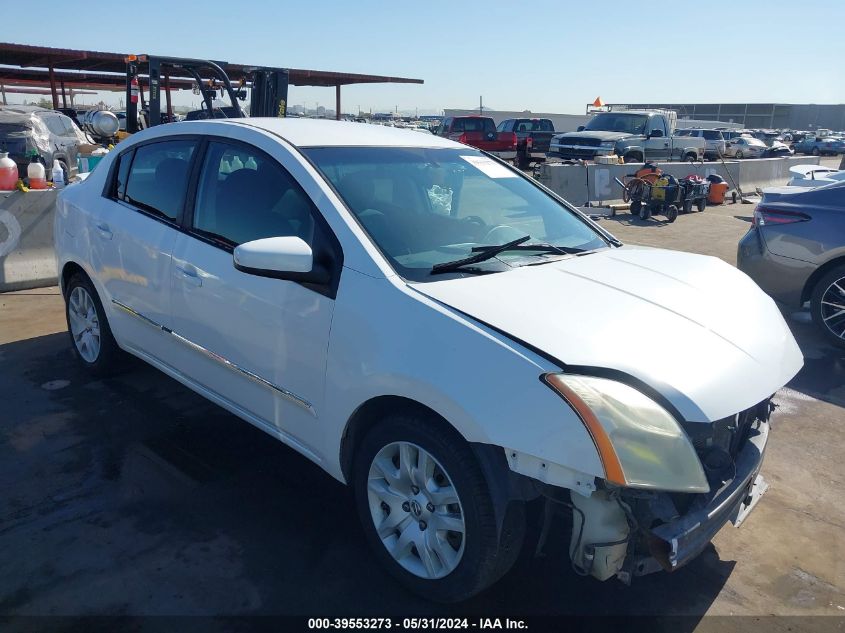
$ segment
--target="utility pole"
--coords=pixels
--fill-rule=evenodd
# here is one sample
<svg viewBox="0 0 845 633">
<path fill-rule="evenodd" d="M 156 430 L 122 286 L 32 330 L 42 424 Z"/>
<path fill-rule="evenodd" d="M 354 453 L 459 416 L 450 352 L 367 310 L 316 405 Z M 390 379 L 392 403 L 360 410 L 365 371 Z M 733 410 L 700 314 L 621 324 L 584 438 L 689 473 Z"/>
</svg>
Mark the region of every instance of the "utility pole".
<svg viewBox="0 0 845 633">
<path fill-rule="evenodd" d="M 482 115 L 483 115 L 483 99 L 481 95 L 479 98 L 479 114 Z"/>
</svg>

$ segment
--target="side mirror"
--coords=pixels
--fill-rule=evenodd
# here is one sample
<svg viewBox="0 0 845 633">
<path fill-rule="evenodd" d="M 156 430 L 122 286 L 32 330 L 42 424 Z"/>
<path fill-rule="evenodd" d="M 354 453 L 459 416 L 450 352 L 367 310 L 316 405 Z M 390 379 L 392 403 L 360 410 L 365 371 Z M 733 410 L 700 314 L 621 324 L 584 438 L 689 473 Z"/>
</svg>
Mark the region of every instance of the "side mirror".
<svg viewBox="0 0 845 633">
<path fill-rule="evenodd" d="M 585 127 L 584 125 L 579 125 L 581 126 L 578 126 L 576 131 L 579 132 L 584 131 Z"/>
<path fill-rule="evenodd" d="M 244 243 L 234 248 L 233 259 L 235 269 L 246 273 L 261 276 L 292 279 L 302 279 L 312 272 L 313 264 L 313 255 L 311 247 L 302 239 L 296 236 L 285 236 L 260 239 Z"/>
</svg>

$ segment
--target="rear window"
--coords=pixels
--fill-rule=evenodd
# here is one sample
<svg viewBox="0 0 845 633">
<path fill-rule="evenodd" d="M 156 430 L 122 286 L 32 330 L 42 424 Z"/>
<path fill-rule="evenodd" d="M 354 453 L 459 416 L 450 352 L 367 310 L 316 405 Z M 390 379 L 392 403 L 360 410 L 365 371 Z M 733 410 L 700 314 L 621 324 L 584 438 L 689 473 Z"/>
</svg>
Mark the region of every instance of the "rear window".
<svg viewBox="0 0 845 633">
<path fill-rule="evenodd" d="M 703 133 L 704 138 L 708 140 L 724 140 L 721 132 L 713 130 L 705 130 Z"/>
<path fill-rule="evenodd" d="M 518 121 L 513 131 L 522 132 L 541 131 L 554 132 L 554 127 L 550 120 L 542 119 L 524 119 Z"/>
<path fill-rule="evenodd" d="M 22 124 L 0 123 L 0 137 L 7 136 L 14 136 L 25 135 L 31 132 L 30 127 Z"/>
<path fill-rule="evenodd" d="M 495 132 L 495 126 L 492 119 L 478 117 L 480 118 L 473 118 L 455 119 L 453 129 L 454 132 Z"/>
</svg>

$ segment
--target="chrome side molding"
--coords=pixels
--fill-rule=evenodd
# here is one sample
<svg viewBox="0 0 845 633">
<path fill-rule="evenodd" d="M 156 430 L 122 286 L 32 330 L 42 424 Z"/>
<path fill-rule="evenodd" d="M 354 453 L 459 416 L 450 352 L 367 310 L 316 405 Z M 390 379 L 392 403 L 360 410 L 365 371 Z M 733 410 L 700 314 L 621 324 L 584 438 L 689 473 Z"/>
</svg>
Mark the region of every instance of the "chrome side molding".
<svg viewBox="0 0 845 633">
<path fill-rule="evenodd" d="M 274 391 L 284 398 L 309 412 L 313 417 L 317 417 L 315 409 L 309 401 L 290 391 L 265 379 L 257 374 L 238 365 L 226 358 L 208 349 L 151 319 L 116 299 L 112 299 L 113 304 L 125 312 L 151 326 L 173 336 L 176 340 L 233 371 L 242 375 L 257 383 Z"/>
</svg>

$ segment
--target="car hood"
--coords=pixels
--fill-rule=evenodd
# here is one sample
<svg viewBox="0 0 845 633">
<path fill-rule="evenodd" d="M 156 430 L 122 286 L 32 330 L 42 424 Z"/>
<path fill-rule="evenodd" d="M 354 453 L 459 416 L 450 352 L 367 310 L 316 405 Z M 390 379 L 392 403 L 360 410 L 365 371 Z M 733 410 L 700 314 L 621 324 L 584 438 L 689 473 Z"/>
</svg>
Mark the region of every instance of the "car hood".
<svg viewBox="0 0 845 633">
<path fill-rule="evenodd" d="M 651 248 L 623 247 L 493 274 L 414 284 L 416 290 L 562 362 L 571 372 L 583 367 L 617 370 L 644 382 L 667 398 L 687 421 L 710 422 L 732 415 L 769 397 L 789 381 L 803 366 L 802 354 L 774 302 L 742 272 L 716 258 Z"/>
<path fill-rule="evenodd" d="M 556 138 L 565 139 L 574 139 L 578 138 L 599 139 L 602 141 L 616 141 L 631 137 L 633 134 L 620 132 L 604 131 L 585 131 L 587 130 L 579 132 L 571 132 L 558 135 Z"/>
</svg>

